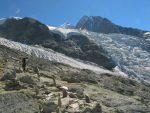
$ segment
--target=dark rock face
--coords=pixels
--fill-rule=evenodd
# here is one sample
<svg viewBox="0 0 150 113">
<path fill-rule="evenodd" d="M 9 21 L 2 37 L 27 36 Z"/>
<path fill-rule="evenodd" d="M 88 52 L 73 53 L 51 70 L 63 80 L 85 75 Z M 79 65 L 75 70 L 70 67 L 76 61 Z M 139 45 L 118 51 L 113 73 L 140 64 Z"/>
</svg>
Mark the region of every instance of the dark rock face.
<svg viewBox="0 0 150 113">
<path fill-rule="evenodd" d="M 119 32 L 119 30 L 116 26 L 116 25 L 112 23 L 112 22 L 105 18 L 103 18 L 99 16 L 93 16 L 87 17 L 89 16 L 83 16 L 79 21 L 76 26 L 76 28 L 86 29 L 90 31 L 98 32 L 107 33 Z"/>
<path fill-rule="evenodd" d="M 106 18 L 103 18 L 99 16 L 83 16 L 78 23 L 77 22 L 76 28 L 81 29 L 86 29 L 90 31 L 101 33 L 118 33 L 130 35 L 141 37 L 143 37 L 143 35 L 146 31 L 141 30 L 137 29 L 123 27 L 116 25 Z"/>
<path fill-rule="evenodd" d="M 21 19 L 18 20 L 13 18 L 11 18 L 6 20 L 4 24 L 0 25 L 0 36 L 5 37 L 5 38 L 20 42 L 28 44 L 35 44 L 40 43 L 51 38 L 52 36 L 52 34 L 50 34 L 49 30 L 46 25 L 43 24 L 38 21 L 31 18 L 26 18 L 28 17 Z"/>
<path fill-rule="evenodd" d="M 115 67 L 115 65 L 112 61 L 112 60 L 108 55 L 104 49 L 100 46 L 96 45 L 94 42 L 90 41 L 87 37 L 83 36 L 81 36 L 75 35 L 77 36 L 72 36 L 67 40 L 71 41 L 76 42 L 74 43 L 78 46 L 76 47 L 79 48 L 77 54 L 76 52 L 76 57 L 77 55 L 80 59 L 90 61 L 100 65 L 108 69 L 113 69 L 111 68 Z"/>
<path fill-rule="evenodd" d="M 64 40 L 59 41 L 58 39 L 57 43 L 53 43 L 51 42 L 47 43 L 43 43 L 42 46 L 47 48 L 51 48 L 56 51 L 60 52 L 72 57 L 77 58 L 84 60 L 93 62 L 102 66 L 108 69 L 113 69 L 111 68 L 115 67 L 115 63 L 113 62 L 112 61 L 111 56 L 110 58 L 106 52 L 103 48 L 97 45 L 93 42 L 89 40 L 86 36 L 80 35 L 71 35 L 71 36 Z M 61 38 L 56 38 L 59 39 Z"/>
</svg>

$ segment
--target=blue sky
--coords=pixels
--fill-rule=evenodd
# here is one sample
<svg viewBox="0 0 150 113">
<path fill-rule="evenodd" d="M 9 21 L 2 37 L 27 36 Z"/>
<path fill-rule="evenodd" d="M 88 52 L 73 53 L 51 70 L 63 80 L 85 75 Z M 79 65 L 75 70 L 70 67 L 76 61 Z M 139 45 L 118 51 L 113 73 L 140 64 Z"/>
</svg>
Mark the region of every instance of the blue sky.
<svg viewBox="0 0 150 113">
<path fill-rule="evenodd" d="M 64 22 L 68 22 L 74 25 L 78 22 L 78 21 L 83 15 L 94 16 L 100 16 L 105 17 L 109 19 L 116 24 L 128 27 L 140 28 L 141 29 L 150 30 L 150 0 L 0 0 L 0 18 L 13 16 L 26 17 L 32 17 L 37 19 L 46 24 L 54 25 L 58 26 L 63 24 Z"/>
</svg>

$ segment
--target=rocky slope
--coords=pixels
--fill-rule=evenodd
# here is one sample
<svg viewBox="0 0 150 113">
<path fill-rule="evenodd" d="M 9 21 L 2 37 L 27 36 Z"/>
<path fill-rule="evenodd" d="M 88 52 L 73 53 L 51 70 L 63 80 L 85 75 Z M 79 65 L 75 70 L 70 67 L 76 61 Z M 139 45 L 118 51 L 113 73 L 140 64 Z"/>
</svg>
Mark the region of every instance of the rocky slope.
<svg viewBox="0 0 150 113">
<path fill-rule="evenodd" d="M 143 34 L 147 31 L 132 28 L 128 28 L 117 25 L 113 23 L 109 20 L 107 18 L 103 18 L 99 16 L 83 16 L 79 21 L 76 26 L 76 28 L 80 29 L 84 29 L 95 32 L 102 33 L 117 33 L 129 35 L 140 37 L 143 37 Z"/>
<path fill-rule="evenodd" d="M 3 113 L 38 113 L 48 113 L 55 112 L 59 110 L 59 112 L 76 113 L 90 113 L 88 112 L 97 113 L 149 113 L 150 111 L 150 85 L 144 82 L 140 83 L 131 79 L 126 78 L 109 74 L 97 74 L 89 70 L 83 69 L 79 69 L 68 66 L 61 63 L 53 62 L 35 57 L 22 52 L 11 49 L 4 46 L 0 46 L 0 78 L 4 81 L 0 81 L 0 111 Z M 22 57 L 28 57 L 27 70 L 24 74 L 20 68 L 21 64 L 19 63 Z M 62 86 L 68 88 L 68 96 L 63 98 L 63 92 L 60 87 Z M 39 75 L 35 69 L 36 65 L 39 67 Z M 56 81 L 56 87 L 53 81 L 53 76 Z M 88 100 L 86 95 L 88 95 L 90 101 L 86 101 Z"/>
</svg>

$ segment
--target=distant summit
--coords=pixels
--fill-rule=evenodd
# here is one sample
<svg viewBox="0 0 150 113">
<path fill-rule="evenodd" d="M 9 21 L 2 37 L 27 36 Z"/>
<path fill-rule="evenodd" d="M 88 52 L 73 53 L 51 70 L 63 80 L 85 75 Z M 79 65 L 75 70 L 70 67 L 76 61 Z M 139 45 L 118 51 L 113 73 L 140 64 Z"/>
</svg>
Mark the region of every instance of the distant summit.
<svg viewBox="0 0 150 113">
<path fill-rule="evenodd" d="M 7 18 L 1 18 L 0 21 L 0 25 L 1 25 L 3 24 L 7 21 L 5 20 L 12 19 L 18 20 L 23 18 L 20 17 L 11 17 Z"/>
<path fill-rule="evenodd" d="M 60 26 L 60 27 L 68 29 L 74 29 L 75 27 L 70 24 L 71 23 L 66 22 L 65 23 Z"/>
<path fill-rule="evenodd" d="M 102 33 L 119 33 L 129 35 L 141 37 L 143 37 L 143 34 L 147 31 L 131 28 L 123 27 L 115 24 L 106 18 L 105 18 L 98 16 L 83 16 L 79 21 L 76 26 L 77 29 L 84 29 L 95 32 Z"/>
<path fill-rule="evenodd" d="M 85 29 L 96 32 L 108 33 L 119 32 L 119 31 L 115 24 L 112 23 L 112 22 L 105 18 L 103 18 L 99 16 L 83 16 L 79 21 L 76 26 L 76 28 Z"/>
</svg>

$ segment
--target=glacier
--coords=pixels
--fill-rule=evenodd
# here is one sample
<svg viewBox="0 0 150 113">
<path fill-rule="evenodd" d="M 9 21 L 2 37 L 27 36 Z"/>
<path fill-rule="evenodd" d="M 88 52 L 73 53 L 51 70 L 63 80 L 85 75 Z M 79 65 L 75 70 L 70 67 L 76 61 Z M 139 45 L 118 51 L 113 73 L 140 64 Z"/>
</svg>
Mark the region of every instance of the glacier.
<svg viewBox="0 0 150 113">
<path fill-rule="evenodd" d="M 7 47 L 21 51 L 33 56 L 35 56 L 39 58 L 48 59 L 46 60 L 54 61 L 66 64 L 76 68 L 84 69 L 88 69 L 93 71 L 99 74 L 104 73 L 108 73 L 110 74 L 119 76 L 120 75 L 126 77 L 127 77 L 127 75 L 119 70 L 118 69 L 113 72 L 102 68 L 97 65 L 93 63 L 83 61 L 78 59 L 74 59 L 70 57 L 66 56 L 65 55 L 54 51 L 50 49 L 46 49 L 42 47 L 36 46 L 31 46 L 19 43 L 20 42 L 16 42 L 9 40 L 5 39 L 5 38 L 0 37 L 0 45 L 3 45 Z"/>
<path fill-rule="evenodd" d="M 0 40 L 0 44 L 15 49 L 25 52 L 28 54 L 33 55 L 37 57 L 47 59 L 51 61 L 56 61 L 62 63 L 67 64 L 73 67 L 83 69 L 89 69 L 96 72 L 101 73 L 112 73 L 117 75 L 119 74 L 123 76 L 127 76 L 136 79 L 144 80 L 150 82 L 150 40 L 146 38 L 142 38 L 121 34 L 105 34 L 87 31 L 87 30 L 63 28 L 62 27 L 46 26 L 50 29 L 49 30 L 55 33 L 59 34 L 65 39 L 66 39 L 72 35 L 84 35 L 96 43 L 96 44 L 101 46 L 107 52 L 109 56 L 111 56 L 113 61 L 117 64 L 116 68 L 114 68 L 114 72 L 106 70 L 98 66 L 98 65 L 87 62 L 77 59 L 72 58 L 60 53 L 54 51 L 50 49 L 47 49 L 40 47 L 31 46 L 12 41 L 10 41 L 1 37 Z"/>
<path fill-rule="evenodd" d="M 59 34 L 61 36 L 65 39 L 70 36 L 73 35 L 81 35 L 81 33 L 76 29 L 71 29 L 67 28 L 67 29 L 60 26 L 61 27 L 47 26 L 49 29 L 50 30 L 55 33 Z"/>
<path fill-rule="evenodd" d="M 150 81 L 150 50 L 149 52 L 150 46 L 150 41 L 140 38 L 137 37 L 120 34 L 107 34 L 109 35 L 101 34 L 91 33 L 85 32 L 86 35 L 94 40 L 95 42 L 103 47 L 117 64 L 117 65 L 121 70 L 129 75 L 129 76 L 134 77 L 145 80 Z"/>
<path fill-rule="evenodd" d="M 129 76 L 129 77 L 147 81 L 149 82 L 150 80 L 150 40 L 149 40 L 145 38 L 136 37 L 122 34 L 105 34 L 87 31 L 88 30 L 72 29 L 65 29 L 63 28 L 51 27 L 49 25 L 49 29 L 54 32 L 58 32 L 63 34 L 65 37 L 66 38 L 70 36 L 71 35 L 84 35 L 88 37 L 88 38 L 104 48 L 104 49 L 112 58 L 114 62 L 116 62 L 118 68 Z"/>
</svg>

